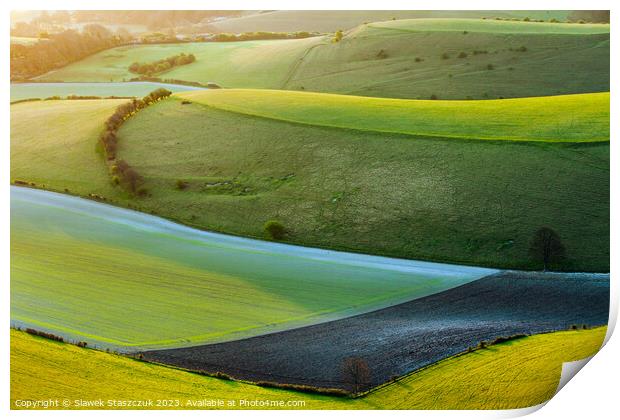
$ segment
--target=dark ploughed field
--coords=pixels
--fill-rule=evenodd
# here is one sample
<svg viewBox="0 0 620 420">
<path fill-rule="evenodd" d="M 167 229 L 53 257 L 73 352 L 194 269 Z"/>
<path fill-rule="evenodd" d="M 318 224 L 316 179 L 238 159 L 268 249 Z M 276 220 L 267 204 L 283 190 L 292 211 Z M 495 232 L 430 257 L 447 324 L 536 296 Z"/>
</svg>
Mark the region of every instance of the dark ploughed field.
<svg viewBox="0 0 620 420">
<path fill-rule="evenodd" d="M 573 324 L 593 326 L 604 325 L 608 320 L 609 292 L 609 275 L 509 272 L 502 272 L 441 293 L 362 315 L 287 331 L 218 344 L 145 352 L 144 359 L 199 371 L 222 372 L 238 379 L 345 389 L 349 388 L 342 377 L 341 366 L 345 358 L 354 356 L 364 358 L 371 370 L 373 386 L 466 350 L 471 346 L 503 336 L 540 333 L 571 328 Z"/>
</svg>

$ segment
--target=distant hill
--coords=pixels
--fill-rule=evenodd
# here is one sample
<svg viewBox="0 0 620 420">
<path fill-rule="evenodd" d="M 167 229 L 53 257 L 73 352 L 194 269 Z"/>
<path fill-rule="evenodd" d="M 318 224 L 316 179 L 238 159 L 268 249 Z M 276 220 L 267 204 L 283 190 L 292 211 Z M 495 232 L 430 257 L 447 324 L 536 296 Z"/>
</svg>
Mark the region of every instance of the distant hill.
<svg viewBox="0 0 620 420">
<path fill-rule="evenodd" d="M 390 20 L 394 18 L 399 19 L 426 18 L 479 18 L 486 17 L 519 18 L 542 19 L 546 20 L 553 19 L 564 21 L 568 18 L 570 11 L 435 11 L 414 11 L 364 10 L 329 10 L 293 11 L 279 10 L 229 18 L 212 23 L 202 29 L 206 31 L 236 33 L 254 31 L 308 31 L 331 32 L 338 30 L 346 30 L 367 22 Z"/>
<path fill-rule="evenodd" d="M 345 32 L 340 42 L 334 42 L 333 34 L 313 38 L 269 41 L 214 42 L 126 46 L 104 51 L 40 77 L 40 81 L 122 81 L 137 76 L 127 71 L 130 63 L 153 61 L 180 53 L 193 53 L 197 61 L 157 75 L 157 77 L 207 83 L 213 81 L 226 88 L 258 88 L 299 90 L 383 97 L 419 99 L 490 99 L 609 91 L 609 25 L 548 23 L 482 19 L 409 19 L 364 24 Z"/>
</svg>

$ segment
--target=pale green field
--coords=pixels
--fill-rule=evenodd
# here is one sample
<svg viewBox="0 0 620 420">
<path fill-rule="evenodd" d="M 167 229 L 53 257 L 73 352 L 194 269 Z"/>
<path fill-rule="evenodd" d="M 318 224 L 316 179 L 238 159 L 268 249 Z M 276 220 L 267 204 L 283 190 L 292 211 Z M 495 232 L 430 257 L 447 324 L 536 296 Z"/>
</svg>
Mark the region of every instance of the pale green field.
<svg viewBox="0 0 620 420">
<path fill-rule="evenodd" d="M 38 98 L 43 99 L 54 96 L 59 96 L 65 98 L 70 95 L 107 97 L 109 96 L 128 97 L 132 96 L 137 97 L 142 97 L 156 89 L 162 87 L 174 92 L 186 91 L 197 89 L 192 87 L 159 83 L 143 82 L 117 83 L 111 83 L 102 82 L 98 83 L 15 83 L 11 85 L 10 100 L 15 101 L 25 99 Z"/>
<path fill-rule="evenodd" d="M 16 408 L 15 400 L 27 400 L 67 399 L 71 401 L 71 408 L 76 409 L 74 400 L 137 400 L 178 399 L 181 408 L 187 408 L 190 400 L 219 399 L 236 402 L 235 406 L 226 408 L 243 408 L 238 401 L 245 400 L 282 400 L 285 408 L 316 409 L 500 409 L 521 408 L 540 404 L 553 396 L 559 382 L 562 363 L 585 358 L 597 352 L 601 345 L 606 331 L 604 327 L 591 330 L 563 332 L 538 335 L 502 344 L 445 360 L 402 378 L 361 398 L 353 399 L 307 394 L 297 392 L 259 387 L 249 384 L 206 377 L 167 367 L 146 363 L 107 353 L 59 343 L 11 330 L 11 408 Z"/>
<path fill-rule="evenodd" d="M 11 36 L 10 38 L 10 42 L 11 44 L 28 45 L 32 45 L 38 42 L 41 39 L 34 37 L 27 37 Z"/>
<path fill-rule="evenodd" d="M 258 41 L 211 43 L 192 43 L 125 46 L 103 51 L 85 59 L 39 77 L 39 81 L 85 82 L 107 82 L 128 80 L 137 76 L 129 72 L 128 67 L 134 62 L 150 62 L 181 53 L 196 55 L 196 62 L 175 68 L 158 76 L 166 78 L 206 83 L 213 81 L 224 87 L 272 87 L 283 82 L 291 64 L 300 58 L 308 48 L 323 41 L 322 37 L 294 40 Z"/>
<path fill-rule="evenodd" d="M 85 340 L 102 348 L 129 350 L 175 347 L 241 338 L 336 319 L 377 309 L 456 287 L 488 274 L 489 270 L 432 266 L 432 270 L 417 267 L 413 262 L 358 257 L 312 252 L 283 245 L 210 235 L 169 224 L 154 217 L 71 197 L 23 188 L 11 190 L 11 319 L 15 324 L 53 332 L 77 340 Z"/>
<path fill-rule="evenodd" d="M 523 33 L 532 34 L 570 34 L 574 35 L 595 34 L 602 34 L 610 32 L 610 24 L 604 24 L 552 23 L 546 22 L 530 22 L 518 21 L 470 19 L 405 19 L 392 21 L 376 22 L 367 25 L 373 28 L 378 28 L 417 32 L 440 31 L 452 31 L 485 32 L 517 34 Z"/>
<path fill-rule="evenodd" d="M 589 142 L 609 140 L 609 93 L 605 93 L 495 100 L 463 101 L 431 100 L 404 100 L 289 91 L 265 90 L 214 90 L 190 92 L 179 94 L 181 98 L 224 110 L 292 122 L 315 125 L 431 137 L 492 140 L 563 142 Z"/>
</svg>

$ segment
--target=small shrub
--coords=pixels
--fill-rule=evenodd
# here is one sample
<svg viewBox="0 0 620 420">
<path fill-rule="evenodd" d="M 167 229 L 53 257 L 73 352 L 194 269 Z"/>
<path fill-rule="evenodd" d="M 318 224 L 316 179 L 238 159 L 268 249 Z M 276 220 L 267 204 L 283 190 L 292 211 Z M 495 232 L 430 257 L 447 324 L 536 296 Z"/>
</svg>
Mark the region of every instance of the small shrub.
<svg viewBox="0 0 620 420">
<path fill-rule="evenodd" d="M 462 52 L 459 53 L 458 58 L 465 58 L 469 55 L 467 53 L 462 51 Z"/>
<path fill-rule="evenodd" d="M 343 31 L 341 30 L 337 30 L 339 31 L 336 31 L 332 40 L 333 43 L 336 43 L 341 41 L 343 37 Z"/>
<path fill-rule="evenodd" d="M 268 220 L 264 225 L 264 230 L 268 237 L 272 239 L 279 240 L 283 238 L 286 232 L 286 230 L 280 222 L 276 220 Z"/>
<path fill-rule="evenodd" d="M 486 68 L 488 69 L 486 70 L 493 70 L 495 68 L 493 64 L 488 64 Z"/>
<path fill-rule="evenodd" d="M 388 57 L 388 55 L 384 49 L 381 49 L 377 54 L 377 58 L 382 59 L 384 59 Z"/>
<path fill-rule="evenodd" d="M 528 22 L 530 21 L 530 18 L 529 17 L 525 17 L 523 20 L 523 21 Z"/>
<path fill-rule="evenodd" d="M 437 95 L 433 94 L 430 96 L 431 101 L 432 100 L 436 100 L 438 99 Z"/>
<path fill-rule="evenodd" d="M 419 57 L 415 57 L 414 61 L 417 62 L 422 62 L 423 60 L 423 59 Z"/>
<path fill-rule="evenodd" d="M 185 190 L 189 185 L 190 184 L 186 181 L 179 179 L 176 182 L 176 188 L 179 190 Z"/>
<path fill-rule="evenodd" d="M 441 55 L 441 59 L 449 59 L 450 57 L 448 53 L 444 53 Z"/>
<path fill-rule="evenodd" d="M 521 338 L 524 338 L 528 336 L 525 334 L 516 334 L 514 335 L 505 337 L 503 336 L 498 337 L 489 343 L 493 345 L 502 343 Z"/>
<path fill-rule="evenodd" d="M 469 32 L 465 30 L 464 32 L 463 30 L 463 35 L 467 35 L 468 33 Z"/>
</svg>

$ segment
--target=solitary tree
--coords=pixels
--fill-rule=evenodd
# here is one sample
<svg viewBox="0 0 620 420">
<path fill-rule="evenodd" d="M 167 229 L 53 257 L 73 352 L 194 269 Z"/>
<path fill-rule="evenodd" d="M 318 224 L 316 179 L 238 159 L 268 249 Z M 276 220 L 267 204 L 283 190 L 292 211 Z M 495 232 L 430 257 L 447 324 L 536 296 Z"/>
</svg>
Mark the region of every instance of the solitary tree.
<svg viewBox="0 0 620 420">
<path fill-rule="evenodd" d="M 264 229 L 269 238 L 277 240 L 283 239 L 285 235 L 286 231 L 285 227 L 277 220 L 270 220 L 264 223 Z"/>
<path fill-rule="evenodd" d="M 343 379 L 346 384 L 350 385 L 352 390 L 356 394 L 370 386 L 371 378 L 371 372 L 365 360 L 359 357 L 349 357 L 344 359 L 342 366 L 342 373 Z"/>
<path fill-rule="evenodd" d="M 535 234 L 532 240 L 530 248 L 530 255 L 537 260 L 542 262 L 544 271 L 546 271 L 549 265 L 555 263 L 559 262 L 565 257 L 565 249 L 558 234 L 552 229 L 548 227 L 541 227 Z"/>
</svg>

